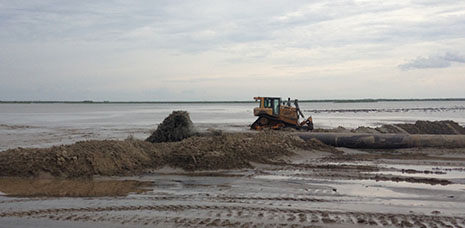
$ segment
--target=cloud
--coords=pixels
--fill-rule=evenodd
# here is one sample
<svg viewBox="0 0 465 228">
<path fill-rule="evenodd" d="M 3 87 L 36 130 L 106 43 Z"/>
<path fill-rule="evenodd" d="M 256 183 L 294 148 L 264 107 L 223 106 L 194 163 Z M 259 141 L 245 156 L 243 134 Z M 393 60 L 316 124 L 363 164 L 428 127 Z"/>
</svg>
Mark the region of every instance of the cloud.
<svg viewBox="0 0 465 228">
<path fill-rule="evenodd" d="M 183 99 L 246 99 L 258 92 L 279 93 L 290 80 L 300 80 L 289 91 L 301 91 L 299 97 L 310 98 L 314 96 L 360 96 L 353 90 L 342 89 L 340 94 L 330 88 L 343 88 L 348 81 L 356 82 L 361 95 L 373 85 L 394 83 L 387 91 L 397 91 L 392 95 L 399 96 L 426 90 L 409 88 L 398 94 L 394 74 L 407 74 L 414 84 L 416 78 L 423 79 L 428 68 L 449 67 L 464 60 L 459 54 L 425 55 L 442 50 L 465 50 L 465 0 L 397 0 L 393 1 L 375 0 L 321 0 L 317 1 L 299 0 L 288 1 L 272 0 L 235 1 L 213 0 L 182 1 L 176 0 L 144 0 L 133 2 L 118 0 L 99 1 L 89 0 L 61 2 L 56 0 L 0 0 L 0 87 L 0 97 L 19 98 L 25 94 L 38 99 L 48 90 L 51 97 L 82 100 L 83 93 L 95 98 L 121 99 L 122 95 L 146 101 L 150 94 L 134 92 L 142 88 L 148 91 L 160 91 L 155 97 Z M 452 81 L 463 78 L 463 68 L 452 66 L 447 75 L 435 72 L 435 77 Z M 422 56 L 398 66 L 401 70 L 424 69 L 425 71 L 399 72 L 396 66 L 407 56 Z M 320 89 L 318 93 L 308 93 L 310 84 Z M 186 96 L 178 91 L 203 91 Z M 464 97 L 464 89 L 449 90 Z M 364 96 L 375 97 L 369 91 Z"/>
<path fill-rule="evenodd" d="M 465 63 L 465 57 L 463 56 L 451 53 L 445 53 L 447 54 L 439 55 L 435 55 L 427 57 L 418 57 L 398 66 L 400 69 L 405 70 L 417 69 L 438 68 L 445 68 L 449 67 L 454 63 Z"/>
</svg>

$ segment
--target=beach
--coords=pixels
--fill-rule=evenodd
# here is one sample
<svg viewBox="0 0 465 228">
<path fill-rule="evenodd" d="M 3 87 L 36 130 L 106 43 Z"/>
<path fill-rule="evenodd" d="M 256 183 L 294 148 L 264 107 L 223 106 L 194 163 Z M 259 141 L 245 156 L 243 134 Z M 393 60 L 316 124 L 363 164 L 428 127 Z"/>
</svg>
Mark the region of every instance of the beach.
<svg viewBox="0 0 465 228">
<path fill-rule="evenodd" d="M 169 112 L 169 108 L 153 109 L 154 104 L 109 106 L 94 104 L 73 104 L 69 106 L 59 103 L 60 111 L 51 112 L 49 107 L 39 106 L 43 111 L 33 110 L 27 116 L 14 118 L 2 110 L 2 119 L 12 118 L 17 122 L 2 122 L 2 134 L 17 138 L 2 144 L 0 190 L 0 223 L 7 227 L 271 227 L 465 227 L 465 148 L 447 146 L 380 149 L 332 147 L 313 139 L 305 141 L 297 136 L 301 134 L 359 134 L 352 126 L 364 121 L 362 126 L 375 128 L 385 124 L 413 124 L 415 119 L 433 120 L 450 119 L 463 125 L 461 104 L 413 104 L 382 108 L 377 104 L 356 104 L 349 108 L 346 102 L 329 110 L 320 106 L 312 110 L 304 103 L 304 114 L 312 114 L 320 133 L 285 131 L 252 132 L 248 128 L 248 123 L 254 119 L 251 110 L 255 104 L 182 104 L 176 108 L 189 110 L 194 124 L 202 134 L 185 139 L 181 142 L 151 143 L 144 141 Z M 316 117 L 325 114 L 327 119 Z"/>
</svg>

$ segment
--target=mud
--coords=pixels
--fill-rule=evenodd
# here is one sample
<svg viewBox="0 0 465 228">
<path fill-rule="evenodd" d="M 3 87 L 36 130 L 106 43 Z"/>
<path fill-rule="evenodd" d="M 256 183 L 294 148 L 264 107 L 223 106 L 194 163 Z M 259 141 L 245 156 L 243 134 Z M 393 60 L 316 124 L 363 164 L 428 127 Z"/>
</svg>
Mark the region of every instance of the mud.
<svg viewBox="0 0 465 228">
<path fill-rule="evenodd" d="M 11 197 L 12 191 L 7 192 L 8 196 L 0 196 L 0 222 L 11 227 L 19 227 L 23 224 L 30 222 L 41 227 L 60 227 L 64 224 L 80 227 L 103 227 L 107 226 L 142 227 L 361 227 L 465 227 L 465 185 L 463 181 L 463 168 L 465 161 L 456 160 L 465 155 L 464 149 L 424 149 L 420 148 L 395 150 L 357 150 L 341 148 L 338 153 L 317 151 L 310 153 L 300 149 L 293 155 L 271 164 L 262 164 L 251 168 L 216 171 L 187 172 L 174 169 L 167 169 L 138 177 L 122 177 L 117 181 L 136 181 L 135 186 L 144 186 L 126 195 L 115 197 L 58 197 L 49 195 L 45 198 L 41 197 Z M 419 156 L 414 159 L 394 155 L 420 153 L 424 156 L 443 156 L 444 160 L 438 160 L 433 164 Z M 381 154 L 368 160 L 359 160 L 356 156 L 350 160 L 344 159 L 350 155 L 368 155 Z M 81 184 L 91 186 L 85 182 L 62 182 L 79 189 Z M 14 185 L 17 187 L 1 187 L 21 190 L 28 186 Z M 103 181 L 100 177 L 96 177 L 93 182 Z M 448 175 L 451 171 L 456 173 L 452 176 Z M 60 183 L 56 187 L 61 188 Z"/>
<path fill-rule="evenodd" d="M 408 177 L 404 177 L 394 176 L 396 177 L 381 175 L 377 175 L 371 178 L 377 181 L 388 181 L 401 182 L 418 183 L 422 183 L 434 185 L 440 184 L 438 185 L 447 185 L 452 183 L 451 181 L 447 180 L 440 179 L 434 178 L 420 178 Z"/>
<path fill-rule="evenodd" d="M 180 141 L 186 138 L 193 136 L 195 133 L 193 124 L 191 120 L 188 112 L 184 111 L 174 111 L 167 117 L 166 117 L 162 123 L 158 125 L 157 129 L 145 140 L 153 143 L 164 142 L 173 142 Z"/>
<path fill-rule="evenodd" d="M 78 179 L 42 179 L 20 178 L 0 178 L 0 192 L 12 197 L 92 197 L 115 196 L 126 196 L 130 193 L 141 193 L 148 190 L 143 188 L 145 187 L 151 186 L 151 182 L 146 182 L 131 180 L 100 180 Z"/>
<path fill-rule="evenodd" d="M 332 147 L 327 146 L 316 140 L 304 141 L 297 137 L 272 131 L 256 133 L 229 133 L 207 136 L 194 136 L 179 142 L 157 143 L 151 143 L 133 139 L 124 140 L 84 141 L 73 144 L 40 149 L 20 148 L 8 150 L 0 153 L 0 176 L 19 176 L 26 177 L 30 176 L 80 177 L 91 177 L 95 175 L 109 176 L 120 175 L 131 175 L 140 174 L 152 169 L 157 169 L 164 166 L 168 166 L 188 170 L 209 170 L 253 167 L 249 162 L 269 163 L 280 157 L 292 155 L 296 149 L 307 150 L 315 149 L 333 151 Z"/>
<path fill-rule="evenodd" d="M 12 130 L 21 129 L 35 128 L 37 127 L 25 125 L 14 125 L 4 124 L 0 124 L 0 129 Z"/>
</svg>

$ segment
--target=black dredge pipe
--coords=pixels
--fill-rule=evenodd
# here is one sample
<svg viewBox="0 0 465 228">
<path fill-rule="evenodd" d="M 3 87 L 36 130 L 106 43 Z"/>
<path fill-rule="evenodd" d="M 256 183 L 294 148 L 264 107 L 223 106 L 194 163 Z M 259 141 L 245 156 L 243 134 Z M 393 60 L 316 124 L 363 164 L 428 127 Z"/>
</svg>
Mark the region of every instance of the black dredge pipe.
<svg viewBox="0 0 465 228">
<path fill-rule="evenodd" d="M 300 132 L 295 134 L 304 140 L 317 139 L 328 145 L 339 147 L 357 148 L 376 149 L 390 149 L 401 148 L 424 147 L 460 148 L 465 148 L 465 135 L 422 135 L 400 134 L 370 134 L 348 133 L 322 133 Z"/>
</svg>

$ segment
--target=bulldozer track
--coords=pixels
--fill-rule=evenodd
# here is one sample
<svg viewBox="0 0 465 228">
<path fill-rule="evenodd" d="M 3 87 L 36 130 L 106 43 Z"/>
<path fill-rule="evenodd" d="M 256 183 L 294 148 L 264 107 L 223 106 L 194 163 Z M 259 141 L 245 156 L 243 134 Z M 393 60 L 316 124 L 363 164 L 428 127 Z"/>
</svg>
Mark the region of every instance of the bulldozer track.
<svg viewBox="0 0 465 228">
<path fill-rule="evenodd" d="M 4 221 L 14 221 L 9 224 L 19 224 L 23 221 L 45 221 L 45 225 L 68 224 L 83 224 L 91 227 L 103 224 L 134 227 L 332 227 L 409 227 L 441 228 L 446 227 L 465 227 L 463 179 L 453 177 L 463 174 L 463 162 L 452 157 L 447 160 L 437 160 L 433 166 L 428 163 L 413 163 L 410 156 L 403 160 L 401 155 L 390 161 L 396 164 L 406 162 L 412 165 L 405 167 L 385 167 L 391 164 L 381 160 L 356 162 L 349 160 L 338 164 L 319 156 L 317 151 L 312 151 L 308 157 L 299 157 L 294 160 L 285 160 L 251 169 L 235 170 L 230 172 L 220 171 L 206 175 L 187 175 L 180 173 L 173 173 L 161 175 L 154 173 L 143 176 L 130 178 L 151 182 L 146 192 L 124 196 L 90 197 L 36 197 L 24 198 L 5 196 L 0 196 L 0 228 Z M 321 152 L 325 156 L 344 156 L 338 153 Z M 451 150 L 451 155 L 463 156 L 463 151 Z M 437 174 L 424 172 L 429 166 L 434 171 L 442 171 Z M 434 184 L 442 180 L 451 180 L 451 184 Z M 363 155 L 371 159 L 373 154 L 359 152 L 359 156 Z M 421 154 L 417 158 L 427 162 L 425 155 Z M 407 168 L 413 176 L 402 171 Z M 382 154 L 387 158 L 391 158 L 389 154 Z"/>
<path fill-rule="evenodd" d="M 459 217 L 400 214 L 355 212 L 329 211 L 274 207 L 262 207 L 226 205 L 199 205 L 166 204 L 162 205 L 128 206 L 93 207 L 77 208 L 61 208 L 37 210 L 5 212 L 0 213 L 0 217 L 8 217 L 12 216 L 19 217 L 44 218 L 65 221 L 108 222 L 113 223 L 142 225 L 173 224 L 179 226 L 200 226 L 204 227 L 211 226 L 250 227 L 310 227 L 323 224 L 354 224 L 378 226 L 411 227 L 465 227 L 465 220 Z M 118 213 L 129 211 L 135 212 L 138 214 Z M 183 216 L 178 215 L 180 211 L 184 211 Z"/>
</svg>

